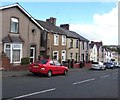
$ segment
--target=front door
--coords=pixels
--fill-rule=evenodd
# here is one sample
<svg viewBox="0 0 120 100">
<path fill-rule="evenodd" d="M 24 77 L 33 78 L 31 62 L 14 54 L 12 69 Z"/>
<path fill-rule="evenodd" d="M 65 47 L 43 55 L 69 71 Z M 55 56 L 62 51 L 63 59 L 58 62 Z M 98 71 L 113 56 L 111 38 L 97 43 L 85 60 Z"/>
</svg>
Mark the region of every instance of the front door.
<svg viewBox="0 0 120 100">
<path fill-rule="evenodd" d="M 35 58 L 35 47 L 30 47 L 30 63 L 34 62 Z"/>
</svg>

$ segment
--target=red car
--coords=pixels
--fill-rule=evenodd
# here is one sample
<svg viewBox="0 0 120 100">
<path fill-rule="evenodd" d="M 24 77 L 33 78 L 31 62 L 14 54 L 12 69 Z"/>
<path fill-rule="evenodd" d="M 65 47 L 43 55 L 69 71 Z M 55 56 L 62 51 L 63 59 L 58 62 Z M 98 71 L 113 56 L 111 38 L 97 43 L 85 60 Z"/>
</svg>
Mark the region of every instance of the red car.
<svg viewBox="0 0 120 100">
<path fill-rule="evenodd" d="M 68 68 L 66 66 L 62 66 L 58 61 L 46 59 L 42 59 L 44 60 L 40 60 L 36 63 L 31 64 L 29 70 L 31 72 L 37 74 L 35 73 L 39 73 L 47 75 L 48 77 L 52 77 L 50 76 L 57 74 L 62 74 L 66 75 L 68 71 Z"/>
</svg>

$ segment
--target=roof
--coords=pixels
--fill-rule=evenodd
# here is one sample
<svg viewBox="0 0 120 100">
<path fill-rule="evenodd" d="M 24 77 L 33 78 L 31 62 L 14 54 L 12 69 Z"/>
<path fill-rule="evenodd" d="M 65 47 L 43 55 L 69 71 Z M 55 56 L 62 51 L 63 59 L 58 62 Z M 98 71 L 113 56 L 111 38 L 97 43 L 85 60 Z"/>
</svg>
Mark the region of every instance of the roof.
<svg viewBox="0 0 120 100">
<path fill-rule="evenodd" d="M 81 41 L 89 42 L 90 41 L 79 34 L 73 31 L 69 31 L 73 33 L 72 34 L 79 38 Z"/>
<path fill-rule="evenodd" d="M 46 29 L 46 31 L 58 34 L 60 34 L 67 35 L 63 32 L 65 31 L 62 31 L 59 27 L 54 25 L 49 22 L 47 22 L 39 20 L 36 19 L 36 20 L 40 25 Z"/>
<path fill-rule="evenodd" d="M 26 15 L 34 22 L 37 26 L 43 30 L 45 29 L 31 16 L 23 7 L 18 4 L 20 3 L 16 3 L 14 4 L 13 4 L 5 6 L 1 6 L 0 9 L 1 10 L 7 9 L 15 7 L 17 7 Z"/>
<path fill-rule="evenodd" d="M 97 42 L 91 41 L 91 43 L 89 44 L 92 49 L 94 45 L 96 45 L 98 50 L 102 45 L 102 42 Z"/>
<path fill-rule="evenodd" d="M 79 34 L 73 31 L 68 30 L 64 28 L 59 28 L 62 30 L 67 34 L 67 37 L 72 37 L 73 38 L 80 39 L 82 41 L 88 42 L 90 41 Z"/>
<path fill-rule="evenodd" d="M 9 43 L 13 42 L 20 43 L 24 42 L 20 36 L 18 35 L 7 35 L 7 36 L 3 38 L 2 42 Z"/>
<path fill-rule="evenodd" d="M 64 33 L 66 33 L 67 38 L 68 37 L 80 39 L 78 37 L 68 30 L 63 28 L 59 27 Z"/>
<path fill-rule="evenodd" d="M 95 44 L 90 44 L 92 43 L 89 44 L 90 48 L 93 48 Z"/>
<path fill-rule="evenodd" d="M 89 42 L 89 40 L 87 39 L 75 32 L 62 28 L 54 25 L 49 22 L 47 22 L 39 20 L 36 19 L 36 20 L 40 25 L 46 29 L 46 31 L 55 33 L 65 35 L 68 37 L 79 39 L 83 41 L 85 41 Z"/>
</svg>

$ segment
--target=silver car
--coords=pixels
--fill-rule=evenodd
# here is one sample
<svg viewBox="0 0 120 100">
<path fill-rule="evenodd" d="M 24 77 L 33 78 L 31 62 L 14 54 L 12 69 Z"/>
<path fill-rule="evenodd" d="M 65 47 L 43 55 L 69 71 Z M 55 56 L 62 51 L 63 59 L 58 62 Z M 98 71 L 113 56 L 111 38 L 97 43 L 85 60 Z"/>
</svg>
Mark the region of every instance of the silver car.
<svg viewBox="0 0 120 100">
<path fill-rule="evenodd" d="M 104 62 L 92 62 L 92 69 L 101 70 L 105 70 L 106 68 L 104 64 L 102 63 Z"/>
</svg>

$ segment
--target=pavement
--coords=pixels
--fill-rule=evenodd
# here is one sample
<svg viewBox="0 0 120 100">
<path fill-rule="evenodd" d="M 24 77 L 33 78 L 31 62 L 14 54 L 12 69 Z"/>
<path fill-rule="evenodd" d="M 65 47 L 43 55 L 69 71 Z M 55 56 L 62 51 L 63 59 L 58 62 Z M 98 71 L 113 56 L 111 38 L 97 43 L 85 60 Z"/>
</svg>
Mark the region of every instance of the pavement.
<svg viewBox="0 0 120 100">
<path fill-rule="evenodd" d="M 7 71 L 1 70 L 0 73 L 0 75 L 2 78 L 7 77 L 17 77 L 22 76 L 31 75 L 32 73 L 28 71 L 30 70 L 20 71 Z M 69 72 L 79 71 L 84 70 L 90 69 L 85 67 L 84 67 L 82 68 L 69 68 Z"/>
</svg>

